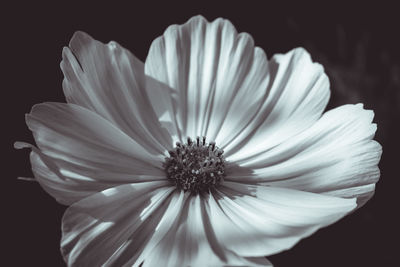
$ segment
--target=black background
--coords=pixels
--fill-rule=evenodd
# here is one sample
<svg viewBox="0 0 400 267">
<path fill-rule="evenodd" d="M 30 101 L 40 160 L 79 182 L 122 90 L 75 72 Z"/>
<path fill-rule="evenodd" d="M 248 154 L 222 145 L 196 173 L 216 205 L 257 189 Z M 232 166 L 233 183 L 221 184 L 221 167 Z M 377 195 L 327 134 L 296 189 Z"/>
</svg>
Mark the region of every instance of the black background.
<svg viewBox="0 0 400 267">
<path fill-rule="evenodd" d="M 304 46 L 309 50 L 314 60 L 323 63 L 330 79 L 332 87 L 332 97 L 328 109 L 346 103 L 364 103 L 366 108 L 375 110 L 378 127 L 376 138 L 383 146 L 384 153 L 380 165 L 382 174 L 373 199 L 365 206 L 350 216 L 302 241 L 291 250 L 269 257 L 275 266 L 392 266 L 398 261 L 399 237 L 397 214 L 399 210 L 398 201 L 399 182 L 398 167 L 400 108 L 400 62 L 399 21 L 394 7 L 368 5 L 364 3 L 338 6 L 335 2 L 321 6 L 261 5 L 261 1 L 245 1 L 241 4 L 172 4 L 162 4 L 146 1 L 146 6 L 136 4 L 132 1 L 130 5 L 75 4 L 70 2 L 36 5 L 17 4 L 3 9 L 2 23 L 2 100 L 3 132 L 6 136 L 4 165 L 6 184 L 2 186 L 4 235 L 2 243 L 6 245 L 5 266 L 64 266 L 59 250 L 61 216 L 66 207 L 58 204 L 35 183 L 16 180 L 17 176 L 32 177 L 28 157 L 29 151 L 13 150 L 12 145 L 15 140 L 33 142 L 31 135 L 24 122 L 24 116 L 35 103 L 50 101 L 64 102 L 61 86 L 63 76 L 59 67 L 62 47 L 67 45 L 74 31 L 81 29 L 104 43 L 114 39 L 144 61 L 152 40 L 163 33 L 168 24 L 182 24 L 193 15 L 202 14 L 210 21 L 220 16 L 231 20 L 239 32 L 249 32 L 253 37 L 256 44 L 264 49 L 269 57 L 278 52 L 284 53 L 297 46 Z"/>
</svg>

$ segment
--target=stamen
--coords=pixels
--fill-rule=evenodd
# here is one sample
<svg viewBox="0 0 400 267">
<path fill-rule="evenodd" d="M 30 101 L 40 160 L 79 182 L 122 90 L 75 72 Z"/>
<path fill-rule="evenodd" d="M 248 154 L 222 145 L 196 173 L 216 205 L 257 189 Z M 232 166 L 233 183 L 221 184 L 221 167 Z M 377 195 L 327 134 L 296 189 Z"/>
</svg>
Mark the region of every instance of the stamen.
<svg viewBox="0 0 400 267">
<path fill-rule="evenodd" d="M 211 143 L 210 141 L 210 146 L 212 151 L 214 151 L 215 147 L 215 145 L 216 145 L 214 141 L 212 141 Z"/>
<path fill-rule="evenodd" d="M 188 137 L 187 140 L 188 146 L 191 146 L 193 142 L 192 141 L 190 137 Z"/>
<path fill-rule="evenodd" d="M 195 144 L 189 136 L 187 139 L 187 144 L 181 144 L 180 142 L 176 142 L 176 146 L 174 150 L 168 152 L 170 156 L 165 159 L 164 167 L 166 171 L 167 178 L 173 182 L 178 188 L 185 191 L 189 191 L 194 194 L 203 193 L 207 193 L 213 188 L 219 185 L 225 176 L 225 160 L 223 154 L 223 150 L 218 148 L 215 142 L 212 141 L 207 145 L 205 135 L 201 138 L 197 135 Z"/>
</svg>

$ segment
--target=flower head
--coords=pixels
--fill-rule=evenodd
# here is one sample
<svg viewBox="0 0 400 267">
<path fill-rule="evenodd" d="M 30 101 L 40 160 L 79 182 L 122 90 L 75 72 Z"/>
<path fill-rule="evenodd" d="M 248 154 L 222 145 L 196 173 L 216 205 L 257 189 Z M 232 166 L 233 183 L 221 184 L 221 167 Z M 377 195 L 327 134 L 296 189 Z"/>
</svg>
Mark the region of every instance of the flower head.
<svg viewBox="0 0 400 267">
<path fill-rule="evenodd" d="M 372 139 L 377 126 L 372 123 L 373 112 L 364 110 L 362 105 L 345 105 L 323 113 L 330 95 L 329 82 L 322 66 L 312 61 L 309 54 L 302 47 L 268 58 L 247 33 L 238 34 L 230 21 L 218 19 L 210 23 L 200 16 L 196 16 L 183 25 L 172 25 L 152 43 L 145 64 L 115 42 L 104 44 L 81 32 L 75 33 L 68 47 L 64 48 L 61 66 L 64 76 L 63 87 L 67 103 L 46 103 L 35 105 L 25 119 L 36 140 L 37 148 L 22 142 L 15 143 L 16 148 L 32 147 L 30 158 L 35 179 L 59 202 L 69 206 L 63 217 L 61 248 L 65 260 L 69 266 L 156 266 L 258 266 L 271 265 L 264 257 L 290 248 L 320 228 L 333 223 L 363 204 L 373 195 L 375 184 L 379 178 L 380 145 Z"/>
</svg>

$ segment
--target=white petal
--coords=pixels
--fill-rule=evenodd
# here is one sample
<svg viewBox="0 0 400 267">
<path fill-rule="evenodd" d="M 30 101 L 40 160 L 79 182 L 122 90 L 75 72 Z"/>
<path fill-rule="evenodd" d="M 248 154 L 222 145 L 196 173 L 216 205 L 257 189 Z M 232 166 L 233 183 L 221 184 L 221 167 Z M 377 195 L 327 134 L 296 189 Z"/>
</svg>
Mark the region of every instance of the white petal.
<svg viewBox="0 0 400 267">
<path fill-rule="evenodd" d="M 250 183 L 260 183 L 312 192 L 330 194 L 342 197 L 361 197 L 359 205 L 373 195 L 374 186 L 363 186 L 376 183 L 380 175 L 378 164 L 382 151 L 381 146 L 376 142 L 372 140 L 377 126 L 371 123 L 373 116 L 373 112 L 364 110 L 361 105 L 346 105 L 325 113 L 315 125 L 288 141 L 246 161 L 238 163 L 241 167 L 251 169 L 253 173 L 247 176 L 239 172 L 230 174 L 228 179 Z"/>
<path fill-rule="evenodd" d="M 255 115 L 267 96 L 267 85 L 269 78 L 268 65 L 265 53 L 259 47 L 254 47 L 254 43 L 251 37 L 244 33 L 238 34 L 233 26 L 228 20 L 218 19 L 210 23 L 200 16 L 195 16 L 182 26 L 174 25 L 169 27 L 162 36 L 156 39 L 152 44 L 144 66 L 146 74 L 161 82 L 165 83 L 176 91 L 169 97 L 177 104 L 175 114 L 169 116 L 176 116 L 177 124 L 181 131 L 181 138 L 188 136 L 206 135 L 210 140 L 214 140 L 222 147 L 231 141 L 230 137 L 240 133 Z"/>
<path fill-rule="evenodd" d="M 216 193 L 210 195 L 208 201 L 208 216 L 219 243 L 241 256 L 255 257 L 275 254 L 292 247 L 301 239 L 310 235 L 320 228 L 336 222 L 356 207 L 355 199 L 345 199 L 288 189 L 264 186 L 247 185 L 225 181 Z"/>
<path fill-rule="evenodd" d="M 267 97 L 257 114 L 237 137 L 236 135 L 234 141 L 225 148 L 226 155 L 232 161 L 244 160 L 250 158 L 255 155 L 262 153 L 287 140 L 314 124 L 320 117 L 329 99 L 330 94 L 328 78 L 324 72 L 323 68 L 320 64 L 312 62 L 310 55 L 303 48 L 297 48 L 285 54 L 277 54 L 269 61 L 268 74 L 270 76 L 267 91 Z"/>
<path fill-rule="evenodd" d="M 33 134 L 39 149 L 32 150 L 31 159 L 32 169 L 37 179 L 47 191 L 63 204 L 68 204 L 92 193 L 100 191 L 108 187 L 124 183 L 166 179 L 162 166 L 163 155 L 155 156 L 151 155 L 142 147 L 132 139 L 106 120 L 94 113 L 77 105 L 56 103 L 46 103 L 33 106 L 31 113 L 26 116 L 26 121 Z"/>
<path fill-rule="evenodd" d="M 122 185 L 97 193 L 74 204 L 68 208 L 63 216 L 61 250 L 68 266 L 122 266 L 128 262 L 137 259 L 164 213 L 169 201 L 169 197 L 174 187 L 165 187 L 169 183 L 158 181 Z"/>
<path fill-rule="evenodd" d="M 322 194 L 338 197 L 347 198 L 357 198 L 357 202 L 358 208 L 362 206 L 374 195 L 375 189 L 375 185 L 373 182 L 372 184 L 368 184 L 359 186 L 353 186 L 348 188 L 333 190 L 326 192 Z M 376 177 L 377 180 L 379 177 L 379 172 Z"/>
<path fill-rule="evenodd" d="M 207 218 L 206 209 L 203 198 L 198 195 L 190 197 L 186 194 L 178 214 L 172 217 L 173 223 L 170 222 L 170 228 L 145 260 L 143 267 L 150 266 L 194 266 L 192 267 L 212 266 L 271 266 L 268 261 L 264 258 L 245 259 L 228 250 L 225 250 L 216 240 L 216 233 L 209 226 L 209 218 Z"/>
<path fill-rule="evenodd" d="M 64 48 L 61 67 L 65 76 L 63 83 L 64 92 L 68 103 L 78 104 L 95 112 L 107 119 L 149 150 L 153 152 L 164 153 L 166 149 L 170 149 L 172 142 L 168 133 L 161 126 L 150 102 L 146 82 L 143 63 L 125 49 L 115 42 L 104 44 L 93 39 L 84 32 L 76 32 L 70 41 L 69 48 Z M 158 93 L 152 93 L 157 97 Z M 151 89 L 157 90 L 157 87 Z"/>
<path fill-rule="evenodd" d="M 126 265 L 136 267 L 144 261 L 143 267 L 147 265 L 148 266 L 150 261 L 154 260 L 154 255 L 151 255 L 151 253 L 154 249 L 166 235 L 167 235 L 175 221 L 178 218 L 187 197 L 182 191 L 175 191 L 172 196 L 164 215 L 157 226 L 156 225 L 155 230 L 148 243 L 138 259 L 130 262 Z M 160 255 L 156 255 L 157 259 L 161 257 Z M 150 264 L 151 267 L 155 265 Z"/>
</svg>

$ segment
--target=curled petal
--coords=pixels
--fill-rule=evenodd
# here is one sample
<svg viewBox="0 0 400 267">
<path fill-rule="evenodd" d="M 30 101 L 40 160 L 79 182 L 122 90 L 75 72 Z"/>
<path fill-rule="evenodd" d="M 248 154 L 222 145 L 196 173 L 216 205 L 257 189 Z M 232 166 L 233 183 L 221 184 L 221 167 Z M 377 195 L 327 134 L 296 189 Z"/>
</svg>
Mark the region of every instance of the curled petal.
<svg viewBox="0 0 400 267">
<path fill-rule="evenodd" d="M 68 46 L 63 49 L 63 59 L 61 63 L 61 68 L 64 74 L 63 87 L 67 102 L 79 105 L 95 112 L 111 122 L 152 153 L 162 153 L 171 148 L 172 141 L 167 131 L 162 127 L 148 97 L 150 92 L 160 88 L 147 86 L 143 63 L 128 51 L 114 41 L 104 44 L 95 40 L 83 32 L 75 32 Z M 160 97 L 157 92 L 152 92 L 153 97 Z"/>
</svg>

